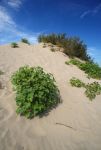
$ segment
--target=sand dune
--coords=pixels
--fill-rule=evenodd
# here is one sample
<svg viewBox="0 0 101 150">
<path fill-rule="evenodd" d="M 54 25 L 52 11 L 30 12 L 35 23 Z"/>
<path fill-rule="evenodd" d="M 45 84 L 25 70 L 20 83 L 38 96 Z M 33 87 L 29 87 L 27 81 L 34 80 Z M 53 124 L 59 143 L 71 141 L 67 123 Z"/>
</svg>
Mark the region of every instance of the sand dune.
<svg viewBox="0 0 101 150">
<path fill-rule="evenodd" d="M 73 88 L 69 83 L 70 77 L 76 77 L 86 82 L 91 82 L 96 80 L 90 79 L 90 80 L 86 78 L 86 74 L 80 70 L 76 66 L 66 65 L 65 61 L 70 59 L 61 52 L 51 52 L 48 47 L 43 49 L 42 44 L 30 45 L 19 43 L 19 48 L 11 48 L 11 45 L 0 46 L 0 70 L 4 71 L 4 75 L 0 76 L 0 80 L 2 83 L 3 87 L 0 91 L 0 150 L 101 150 L 101 95 L 96 97 L 96 99 L 92 102 L 89 101 L 84 94 L 84 89 Z M 17 70 L 20 67 L 25 65 L 36 66 L 40 66 L 44 68 L 44 70 L 53 74 L 55 78 L 60 91 L 61 96 L 63 101 L 57 108 L 52 110 L 48 115 L 41 118 L 36 117 L 31 120 L 26 119 L 25 117 L 21 117 L 16 114 L 15 94 L 13 90 L 12 91 L 12 86 L 10 82 L 10 78 L 13 72 Z"/>
</svg>

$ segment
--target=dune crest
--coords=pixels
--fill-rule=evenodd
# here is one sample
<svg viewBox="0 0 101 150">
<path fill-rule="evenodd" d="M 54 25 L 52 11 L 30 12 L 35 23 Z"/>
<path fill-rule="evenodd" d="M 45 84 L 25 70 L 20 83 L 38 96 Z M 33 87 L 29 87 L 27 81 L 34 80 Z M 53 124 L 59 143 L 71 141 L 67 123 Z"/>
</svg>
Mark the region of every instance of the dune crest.
<svg viewBox="0 0 101 150">
<path fill-rule="evenodd" d="M 4 75 L 0 76 L 0 80 L 4 86 L 0 91 L 0 150 L 101 150 L 101 95 L 96 97 L 96 99 L 91 103 L 84 94 L 84 89 L 72 88 L 68 81 L 73 77 L 79 78 L 86 83 L 95 81 L 94 79 L 90 79 L 86 78 L 86 74 L 75 66 L 67 65 L 64 62 L 70 59 L 62 53 L 58 51 L 52 53 L 49 47 L 43 48 L 43 44 L 29 45 L 23 43 L 19 43 L 19 48 L 13 48 L 9 45 L 0 46 L 0 68 L 4 73 Z M 39 66 L 43 67 L 45 71 L 54 75 L 58 88 L 59 88 L 63 103 L 58 106 L 57 108 L 52 110 L 48 115 L 41 118 L 36 117 L 31 120 L 29 120 L 16 114 L 15 94 L 13 90 L 12 91 L 12 86 L 10 80 L 12 73 L 16 71 L 20 67 L 25 65 L 34 66 Z"/>
</svg>

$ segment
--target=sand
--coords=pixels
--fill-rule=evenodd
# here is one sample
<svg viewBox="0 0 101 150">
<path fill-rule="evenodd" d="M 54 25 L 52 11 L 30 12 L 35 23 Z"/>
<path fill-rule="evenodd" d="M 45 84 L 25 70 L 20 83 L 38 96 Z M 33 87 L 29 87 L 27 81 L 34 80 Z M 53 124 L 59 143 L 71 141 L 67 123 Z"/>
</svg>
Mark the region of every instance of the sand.
<svg viewBox="0 0 101 150">
<path fill-rule="evenodd" d="M 4 71 L 4 75 L 0 76 L 0 80 L 2 83 L 2 88 L 0 91 L 0 150 L 101 150 L 101 95 L 96 97 L 94 101 L 90 102 L 88 98 L 84 94 L 84 89 L 80 89 L 73 87 L 69 84 L 70 77 L 76 77 L 82 80 L 87 83 L 88 82 L 96 81 L 92 79 L 87 79 L 86 74 L 75 66 L 71 65 L 66 65 L 65 61 L 70 59 L 66 55 L 61 52 L 51 52 L 49 48 L 43 48 L 42 44 L 30 45 L 19 43 L 19 48 L 13 48 L 9 45 L 0 46 L 0 70 Z M 36 66 L 40 66 L 44 68 L 44 70 L 48 72 L 53 74 L 56 80 L 63 102 L 56 108 L 50 111 L 48 115 L 41 118 L 36 117 L 31 120 L 29 120 L 16 114 L 16 110 L 15 95 L 14 91 L 12 90 L 12 86 L 10 80 L 12 73 L 16 71 L 20 67 L 25 65 Z"/>
</svg>

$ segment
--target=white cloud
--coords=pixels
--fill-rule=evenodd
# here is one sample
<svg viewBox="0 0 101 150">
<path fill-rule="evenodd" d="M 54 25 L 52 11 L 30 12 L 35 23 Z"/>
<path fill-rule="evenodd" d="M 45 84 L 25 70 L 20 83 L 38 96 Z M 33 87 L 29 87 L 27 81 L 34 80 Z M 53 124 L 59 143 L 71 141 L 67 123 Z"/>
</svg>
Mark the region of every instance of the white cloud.
<svg viewBox="0 0 101 150">
<path fill-rule="evenodd" d="M 3 44 L 1 43 L 6 43 L 11 42 L 15 40 L 18 40 L 24 37 L 29 39 L 30 43 L 31 41 L 32 43 L 37 41 L 37 38 L 39 34 L 38 33 L 34 33 L 23 30 L 20 26 L 18 26 L 14 20 L 6 9 L 5 7 L 0 6 L 0 43 Z"/>
<path fill-rule="evenodd" d="M 91 12 L 90 10 L 83 12 L 80 17 L 81 18 L 83 18 Z"/>
<path fill-rule="evenodd" d="M 13 20 L 4 7 L 0 6 L 0 31 L 4 29 L 5 27 L 5 26 L 10 28 L 10 26 L 14 26 L 15 27 L 16 26 L 14 21 Z"/>
<path fill-rule="evenodd" d="M 96 7 L 95 8 L 92 12 L 94 14 L 98 13 L 101 8 L 101 3 Z"/>
<path fill-rule="evenodd" d="M 8 0 L 7 3 L 7 4 L 13 8 L 20 8 L 20 7 L 22 4 L 22 0 Z"/>
<path fill-rule="evenodd" d="M 83 12 L 80 17 L 82 19 L 88 15 L 91 14 L 92 15 L 96 15 L 101 9 L 101 3 L 92 10 L 88 10 Z"/>
</svg>

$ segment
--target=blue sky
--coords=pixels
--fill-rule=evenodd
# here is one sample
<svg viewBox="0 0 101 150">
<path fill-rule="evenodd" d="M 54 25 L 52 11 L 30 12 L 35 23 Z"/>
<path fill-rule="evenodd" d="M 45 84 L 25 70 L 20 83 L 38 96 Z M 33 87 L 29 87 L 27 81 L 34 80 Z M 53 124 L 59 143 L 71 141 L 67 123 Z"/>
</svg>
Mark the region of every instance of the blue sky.
<svg viewBox="0 0 101 150">
<path fill-rule="evenodd" d="M 88 52 L 95 60 L 97 62 L 101 65 L 101 0 L 86 0 L 88 1 L 80 0 L 0 0 L 0 44 L 9 43 L 7 42 L 17 41 L 24 37 L 28 38 L 30 42 L 37 42 L 37 38 L 40 33 L 45 33 L 45 34 L 54 32 L 57 33 L 67 33 L 68 36 L 78 36 L 87 44 L 88 48 Z"/>
</svg>

